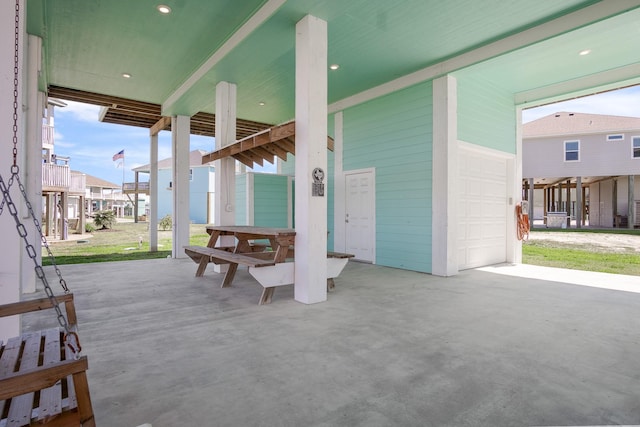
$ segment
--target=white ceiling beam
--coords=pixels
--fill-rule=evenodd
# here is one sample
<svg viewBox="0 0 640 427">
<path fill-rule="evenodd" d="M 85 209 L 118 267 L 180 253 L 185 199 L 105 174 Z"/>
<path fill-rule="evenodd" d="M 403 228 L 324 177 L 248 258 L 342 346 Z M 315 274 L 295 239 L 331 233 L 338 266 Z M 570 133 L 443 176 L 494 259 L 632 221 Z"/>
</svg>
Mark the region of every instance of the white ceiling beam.
<svg viewBox="0 0 640 427">
<path fill-rule="evenodd" d="M 209 57 L 205 63 L 201 66 L 180 85 L 165 101 L 162 105 L 162 111 L 169 110 L 197 83 L 223 59 L 226 55 L 232 51 L 252 33 L 272 16 L 287 0 L 269 0 L 244 24 L 215 52 Z M 214 90 L 212 87 L 212 94 Z"/>
<path fill-rule="evenodd" d="M 602 92 L 621 88 L 638 84 L 640 83 L 640 63 L 629 65 L 582 77 L 522 92 L 516 93 L 515 98 L 515 104 L 524 108 L 528 108 L 593 94 L 595 89 L 596 92 Z"/>
<path fill-rule="evenodd" d="M 341 100 L 329 105 L 329 113 L 334 113 L 345 109 L 411 86 L 424 81 L 430 80 L 449 73 L 548 39 L 631 10 L 640 7 L 640 0 L 618 0 L 616 1 L 603 1 L 505 38 L 486 45 L 474 50 L 420 70 Z"/>
</svg>

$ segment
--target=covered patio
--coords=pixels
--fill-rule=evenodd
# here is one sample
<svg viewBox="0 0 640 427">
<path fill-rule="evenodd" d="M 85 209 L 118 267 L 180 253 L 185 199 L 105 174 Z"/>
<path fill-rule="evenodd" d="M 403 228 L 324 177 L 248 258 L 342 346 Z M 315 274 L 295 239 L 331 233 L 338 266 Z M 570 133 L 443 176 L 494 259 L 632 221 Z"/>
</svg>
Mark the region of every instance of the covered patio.
<svg viewBox="0 0 640 427">
<path fill-rule="evenodd" d="M 186 258 L 128 262 L 63 266 L 63 274 L 76 296 L 82 343 L 90 365 L 88 376 L 97 424 L 105 426 L 229 426 L 482 426 L 602 425 L 638 423 L 639 322 L 640 288 L 633 280 L 616 290 L 547 281 L 548 269 L 534 267 L 528 274 L 539 278 L 514 277 L 520 266 L 505 265 L 466 271 L 448 278 L 361 263 L 349 263 L 325 304 L 305 305 L 293 301 L 293 287 L 280 288 L 268 307 L 254 304 L 259 285 L 243 270 L 232 288 L 219 288 L 222 275 L 209 271 L 201 278 L 194 277 L 194 264 Z M 25 331 L 55 325 L 55 317 L 39 313 L 22 317 Z M 612 285 L 632 277 L 586 273 L 587 283 Z"/>
</svg>

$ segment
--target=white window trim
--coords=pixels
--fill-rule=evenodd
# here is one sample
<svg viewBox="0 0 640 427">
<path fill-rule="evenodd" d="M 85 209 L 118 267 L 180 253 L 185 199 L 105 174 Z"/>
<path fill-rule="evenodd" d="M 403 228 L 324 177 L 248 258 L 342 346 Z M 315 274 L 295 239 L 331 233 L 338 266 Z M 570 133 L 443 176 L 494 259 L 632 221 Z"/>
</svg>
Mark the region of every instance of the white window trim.
<svg viewBox="0 0 640 427">
<path fill-rule="evenodd" d="M 563 159 L 565 163 L 572 162 L 580 162 L 580 144 L 581 146 L 580 140 L 566 140 L 565 142 L 564 140 L 563 151 Z M 577 152 L 579 157 L 575 160 L 567 160 L 567 143 L 575 143 L 573 142 L 577 142 L 578 146 Z M 573 151 L 574 150 L 570 151 L 573 152 Z"/>
<path fill-rule="evenodd" d="M 610 134 L 605 138 L 607 138 L 607 142 L 615 142 L 624 141 L 624 134 Z M 620 137 L 618 138 L 612 138 L 614 137 Z"/>
<path fill-rule="evenodd" d="M 640 135 L 636 136 L 632 136 L 631 138 L 631 142 L 630 146 L 631 150 L 631 158 L 635 160 L 636 159 L 640 159 L 640 157 L 635 157 L 634 154 L 634 141 L 637 139 L 640 143 Z M 640 146 L 639 147 L 640 149 Z"/>
</svg>

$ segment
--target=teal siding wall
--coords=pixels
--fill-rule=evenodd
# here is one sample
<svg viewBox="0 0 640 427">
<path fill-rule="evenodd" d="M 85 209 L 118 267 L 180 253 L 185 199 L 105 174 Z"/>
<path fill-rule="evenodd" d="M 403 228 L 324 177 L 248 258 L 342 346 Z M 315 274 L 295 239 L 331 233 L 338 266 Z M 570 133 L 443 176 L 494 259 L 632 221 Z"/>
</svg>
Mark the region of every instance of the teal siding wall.
<svg viewBox="0 0 640 427">
<path fill-rule="evenodd" d="M 458 103 L 458 138 L 463 141 L 509 153 L 516 153 L 516 110 L 512 94 L 492 85 L 468 72 L 457 79 Z"/>
<path fill-rule="evenodd" d="M 236 219 L 236 225 L 249 225 L 247 222 L 247 213 L 246 209 L 247 203 L 247 192 L 246 190 L 247 174 L 243 174 L 239 175 L 236 175 L 236 201 L 235 205 Z"/>
<path fill-rule="evenodd" d="M 368 168 L 376 168 L 376 264 L 431 273 L 432 174 L 432 82 L 426 82 L 349 109 L 344 111 L 344 171 Z"/>
<path fill-rule="evenodd" d="M 329 232 L 327 246 L 328 250 L 334 250 L 334 190 L 334 153 L 330 151 L 327 151 L 327 160 L 328 166 L 325 174 L 327 177 L 325 181 L 325 197 L 327 197 L 327 227 Z M 281 168 L 281 173 L 292 176 L 295 174 L 295 157 L 289 154 L 287 157 L 287 162 L 283 162 Z M 327 135 L 333 137 L 335 132 L 335 115 L 328 115 L 328 124 Z M 295 214 L 294 216 L 294 226 L 295 224 Z"/>
<path fill-rule="evenodd" d="M 190 197 L 189 202 L 190 206 L 189 213 L 190 219 L 192 223 L 201 224 L 207 224 L 208 195 L 209 191 L 213 192 L 215 190 L 209 188 L 210 176 L 213 172 L 213 167 L 192 167 L 192 179 L 189 184 L 190 186 Z"/>
<path fill-rule="evenodd" d="M 173 193 L 169 188 L 172 178 L 172 169 L 160 169 L 158 172 L 158 219 L 160 219 L 167 215 L 172 215 L 172 201 Z"/>
<path fill-rule="evenodd" d="M 287 176 L 268 174 L 254 174 L 254 224 L 259 226 L 287 228 L 288 224 L 288 220 L 287 216 L 288 212 Z"/>
</svg>

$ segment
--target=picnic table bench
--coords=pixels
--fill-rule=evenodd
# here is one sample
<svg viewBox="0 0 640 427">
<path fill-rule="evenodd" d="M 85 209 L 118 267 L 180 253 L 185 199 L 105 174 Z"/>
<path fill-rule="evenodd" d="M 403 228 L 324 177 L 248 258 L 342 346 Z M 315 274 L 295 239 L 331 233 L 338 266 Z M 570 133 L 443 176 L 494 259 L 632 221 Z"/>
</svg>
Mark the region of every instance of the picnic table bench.
<svg viewBox="0 0 640 427">
<path fill-rule="evenodd" d="M 197 263 L 196 277 L 203 276 L 207 266 L 210 262 L 220 265 L 228 265 L 221 287 L 231 286 L 238 265 L 247 266 L 249 272 L 263 287 L 263 291 L 259 301 L 260 306 L 271 302 L 275 287 L 294 284 L 294 262 L 286 262 L 294 257 L 294 243 L 295 231 L 291 229 L 272 228 L 245 226 L 210 226 L 206 229 L 210 236 L 207 246 L 184 246 L 185 253 Z M 332 290 L 335 286 L 334 278 L 339 275 L 353 255 L 339 252 L 327 252 L 327 290 Z M 234 235 L 238 241 L 235 246 L 214 247 L 219 237 L 226 235 Z M 254 240 L 268 240 L 270 245 L 256 244 Z"/>
</svg>

